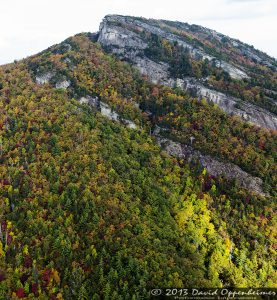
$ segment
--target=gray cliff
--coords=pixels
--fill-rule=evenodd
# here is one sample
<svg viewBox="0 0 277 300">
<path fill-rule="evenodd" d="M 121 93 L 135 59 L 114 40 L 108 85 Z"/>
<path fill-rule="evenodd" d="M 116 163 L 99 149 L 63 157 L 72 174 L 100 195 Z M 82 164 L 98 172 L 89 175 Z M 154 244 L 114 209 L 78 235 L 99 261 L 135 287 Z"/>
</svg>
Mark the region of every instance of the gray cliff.
<svg viewBox="0 0 277 300">
<path fill-rule="evenodd" d="M 244 102 L 237 98 L 213 90 L 204 86 L 202 81 L 189 78 L 171 78 L 169 71 L 169 65 L 163 62 L 154 61 L 144 55 L 144 51 L 148 46 L 140 34 L 142 31 L 156 34 L 171 42 L 176 42 L 188 50 L 192 56 L 202 59 L 207 59 L 214 62 L 228 73 L 232 77 L 236 79 L 249 78 L 245 70 L 226 61 L 220 61 L 209 54 L 205 53 L 203 49 L 190 45 L 179 36 L 165 30 L 148 22 L 144 22 L 143 19 L 113 15 L 107 15 L 104 19 L 100 26 L 98 41 L 102 46 L 122 59 L 132 63 L 142 74 L 147 75 L 153 83 L 174 87 L 178 86 L 185 90 L 196 90 L 199 98 L 203 97 L 215 103 L 228 114 L 236 115 L 247 121 L 268 129 L 277 130 L 277 117 L 272 113 L 248 102 Z M 234 40 L 231 40 L 234 46 L 240 47 L 241 51 L 256 60 L 263 61 L 257 54 L 247 48 L 243 48 L 243 44 L 240 44 Z M 221 39 L 222 35 L 214 31 L 209 31 L 216 38 Z M 180 26 L 186 26 L 182 22 Z M 263 64 L 272 65 L 268 62 Z"/>
<path fill-rule="evenodd" d="M 262 187 L 263 183 L 262 179 L 253 176 L 244 171 L 238 166 L 232 163 L 226 162 L 222 162 L 208 155 L 204 155 L 200 152 L 196 150 L 191 146 L 182 144 L 163 137 L 159 136 L 157 130 L 155 134 L 158 143 L 169 155 L 184 159 L 189 162 L 193 160 L 199 161 L 203 168 L 205 168 L 209 174 L 218 177 L 223 177 L 230 180 L 236 180 L 237 184 L 242 187 L 253 192 L 258 194 L 262 196 L 268 196 L 264 192 Z"/>
</svg>

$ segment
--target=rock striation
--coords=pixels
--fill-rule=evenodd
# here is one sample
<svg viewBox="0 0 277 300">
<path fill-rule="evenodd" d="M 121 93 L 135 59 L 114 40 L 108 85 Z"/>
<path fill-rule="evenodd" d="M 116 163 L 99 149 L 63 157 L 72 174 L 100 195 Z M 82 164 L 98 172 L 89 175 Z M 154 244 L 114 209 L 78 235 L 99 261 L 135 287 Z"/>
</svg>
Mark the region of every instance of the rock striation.
<svg viewBox="0 0 277 300">
<path fill-rule="evenodd" d="M 239 99 L 211 89 L 205 86 L 196 80 L 191 78 L 186 78 L 186 79 L 178 81 L 178 86 L 185 90 L 193 92 L 200 98 L 206 98 L 207 100 L 216 104 L 227 113 L 233 115 L 239 116 L 245 120 L 261 127 L 277 130 L 277 118 L 274 114 L 269 112 L 262 108 L 256 106 L 248 102 L 244 102 Z"/>
<path fill-rule="evenodd" d="M 158 143 L 169 155 L 184 159 L 189 162 L 193 160 L 197 160 L 207 171 L 211 175 L 217 177 L 223 177 L 230 180 L 236 180 L 237 184 L 246 189 L 258 194 L 262 196 L 266 196 L 262 188 L 263 183 L 262 179 L 253 176 L 244 171 L 239 167 L 232 163 L 226 162 L 222 162 L 208 155 L 204 155 L 200 152 L 196 150 L 191 146 L 182 144 L 163 137 L 157 135 L 156 138 Z"/>
<path fill-rule="evenodd" d="M 277 117 L 272 113 L 248 102 L 244 102 L 237 98 L 213 90 L 203 85 L 203 81 L 190 78 L 171 78 L 169 70 L 169 65 L 163 62 L 155 61 L 145 56 L 144 51 L 149 45 L 142 37 L 142 32 L 146 32 L 150 34 L 155 34 L 171 42 L 176 42 L 188 50 L 192 56 L 198 59 L 206 59 L 212 62 L 217 66 L 228 72 L 230 76 L 236 79 L 241 79 L 249 77 L 244 70 L 224 60 L 220 60 L 206 52 L 200 47 L 196 47 L 190 44 L 172 31 L 164 30 L 168 25 L 164 22 L 161 26 L 157 26 L 153 19 L 145 21 L 144 19 L 114 15 L 108 15 L 103 20 L 100 26 L 98 37 L 98 42 L 106 49 L 120 58 L 132 63 L 142 74 L 147 76 L 154 83 L 174 87 L 178 86 L 186 91 L 196 90 L 198 98 L 203 97 L 216 104 L 227 113 L 239 116 L 247 121 L 268 129 L 277 130 Z M 230 39 L 233 44 L 237 48 L 250 58 L 261 61 L 265 60 L 259 57 L 254 50 L 246 47 L 243 43 Z M 224 36 L 214 31 L 198 26 L 175 22 L 175 26 L 187 29 L 196 26 L 198 30 L 207 32 L 216 39 L 221 41 Z M 267 63 L 272 66 L 270 62 Z"/>
</svg>

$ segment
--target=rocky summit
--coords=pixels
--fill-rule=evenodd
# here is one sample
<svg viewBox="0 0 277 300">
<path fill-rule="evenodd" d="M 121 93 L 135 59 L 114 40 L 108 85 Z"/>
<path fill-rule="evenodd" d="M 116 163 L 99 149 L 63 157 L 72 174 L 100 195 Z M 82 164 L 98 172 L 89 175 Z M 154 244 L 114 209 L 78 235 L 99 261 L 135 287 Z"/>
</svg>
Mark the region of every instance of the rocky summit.
<svg viewBox="0 0 277 300">
<path fill-rule="evenodd" d="M 254 68 L 255 64 L 260 70 L 267 66 L 274 74 L 276 84 L 276 60 L 259 51 L 247 45 L 216 32 L 200 26 L 162 20 L 152 20 L 114 15 L 105 17 L 100 27 L 98 41 L 103 47 L 120 58 L 131 63 L 139 69 L 142 74 L 147 75 L 152 82 L 174 87 L 179 87 L 185 90 L 195 90 L 199 98 L 205 98 L 215 103 L 229 114 L 235 114 L 250 122 L 266 128 L 277 130 L 277 116 L 271 112 L 276 112 L 276 95 L 273 89 L 267 89 L 267 77 L 270 73 L 266 74 L 266 79 L 256 75 Z M 178 68 L 183 64 L 171 58 L 172 52 L 170 48 L 174 44 L 178 46 L 180 56 L 187 54 L 195 64 L 195 70 L 187 70 L 183 72 L 172 72 L 174 62 Z M 231 87 L 226 87 L 222 83 L 225 75 L 235 86 L 236 92 Z M 199 71 L 199 65 L 204 66 L 210 65 L 210 72 Z M 260 92 L 258 100 L 256 94 L 251 95 L 253 87 Z M 237 87 L 241 84 L 242 93 L 237 92 Z M 153 41 L 158 41 L 153 50 Z M 219 80 L 220 72 L 224 75 Z M 244 90 L 248 82 L 247 91 Z M 249 97 L 243 94 L 247 92 Z"/>
</svg>

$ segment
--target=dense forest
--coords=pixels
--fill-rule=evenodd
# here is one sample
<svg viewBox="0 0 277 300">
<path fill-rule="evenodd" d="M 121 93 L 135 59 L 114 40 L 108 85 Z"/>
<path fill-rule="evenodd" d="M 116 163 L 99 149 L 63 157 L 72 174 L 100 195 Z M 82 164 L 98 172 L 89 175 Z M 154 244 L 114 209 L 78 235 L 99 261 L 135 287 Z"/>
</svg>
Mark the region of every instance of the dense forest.
<svg viewBox="0 0 277 300">
<path fill-rule="evenodd" d="M 214 105 L 194 98 L 180 90 L 152 84 L 129 65 L 104 52 L 99 44 L 94 42 L 90 34 L 79 34 L 34 56 L 0 68 L 0 299 L 148 299 L 151 287 L 276 287 L 276 217 L 274 213 L 276 197 L 276 133 L 247 123 L 234 116 L 228 116 Z M 194 147 L 202 152 L 236 164 L 252 175 L 262 177 L 265 196 L 256 194 L 223 177 L 213 177 L 197 163 L 192 164 L 170 156 L 158 146 L 151 132 L 156 125 L 167 128 L 165 136 L 187 144 L 192 134 L 195 138 Z M 170 58 L 172 70 L 176 76 L 212 72 L 211 84 L 227 91 L 235 82 L 205 62 L 192 62 L 188 54 L 179 54 L 178 45 L 167 44 L 152 35 L 153 47 L 146 50 L 146 55 Z M 130 128 L 123 122 L 112 120 L 102 115 L 94 105 L 81 104 L 80 99 L 87 96 L 94 97 L 109 105 L 123 119 L 132 120 L 137 128 Z M 240 81 L 243 91 L 254 88 L 251 83 Z M 269 108 L 264 97 L 250 98 Z M 69 82 L 68 88 L 60 88 L 57 82 Z M 46 74 L 50 78 L 42 84 L 37 81 Z"/>
</svg>

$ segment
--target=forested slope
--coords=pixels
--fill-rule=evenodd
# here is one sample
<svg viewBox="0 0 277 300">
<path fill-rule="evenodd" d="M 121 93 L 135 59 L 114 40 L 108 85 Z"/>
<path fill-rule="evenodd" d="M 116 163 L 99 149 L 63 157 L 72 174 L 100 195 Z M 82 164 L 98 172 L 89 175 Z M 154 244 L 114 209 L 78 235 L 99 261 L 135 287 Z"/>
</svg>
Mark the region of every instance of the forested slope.
<svg viewBox="0 0 277 300">
<path fill-rule="evenodd" d="M 148 298 L 150 289 L 154 287 L 218 287 L 227 286 L 246 287 L 277 286 L 274 266 L 276 255 L 276 222 L 273 215 L 276 179 L 275 160 L 276 136 L 274 132 L 256 127 L 224 114 L 219 108 L 205 102 L 200 102 L 181 91 L 151 84 L 128 65 L 105 53 L 89 34 L 80 34 L 35 56 L 0 68 L 0 239 L 0 299 L 131 299 Z M 192 164 L 171 157 L 160 148 L 150 134 L 156 124 L 169 128 L 173 138 L 187 140 L 193 134 L 196 138 L 194 146 L 227 161 L 235 162 L 250 173 L 263 179 L 266 197 L 241 188 L 236 182 L 229 182 L 223 177 L 216 178 L 210 175 L 196 162 Z M 101 115 L 98 105 L 81 104 L 78 99 L 100 99 L 121 116 L 117 121 Z M 129 128 L 123 120 L 130 120 L 137 125 L 133 128 Z"/>
</svg>

